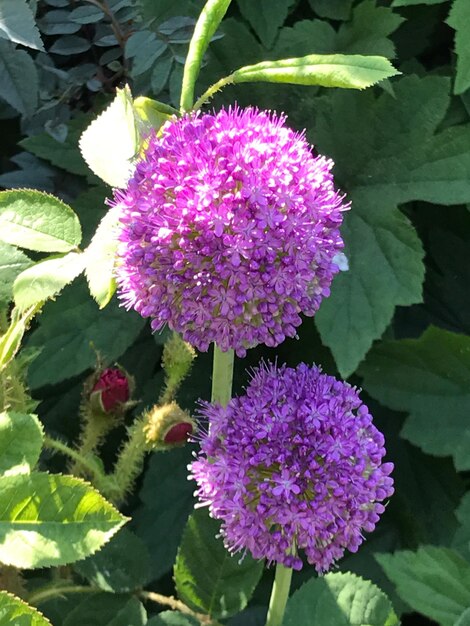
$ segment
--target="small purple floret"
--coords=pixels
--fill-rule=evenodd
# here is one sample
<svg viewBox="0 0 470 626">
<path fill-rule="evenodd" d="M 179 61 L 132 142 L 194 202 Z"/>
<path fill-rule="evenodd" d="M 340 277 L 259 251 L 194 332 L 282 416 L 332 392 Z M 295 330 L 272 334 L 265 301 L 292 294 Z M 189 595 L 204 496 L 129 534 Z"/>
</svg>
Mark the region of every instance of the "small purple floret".
<svg viewBox="0 0 470 626">
<path fill-rule="evenodd" d="M 285 126 L 285 117 L 253 109 L 232 108 L 213 114 L 194 114 L 167 122 L 157 136 L 151 137 L 147 148 L 125 190 L 115 192 L 114 203 L 123 209 L 117 276 L 121 298 L 126 306 L 151 319 L 152 329 L 159 330 L 166 324 L 203 352 L 215 341 L 223 351 L 233 348 L 243 357 L 247 349 L 260 343 L 275 347 L 287 337 L 293 337 L 301 321 L 300 312 L 311 317 L 316 312 L 323 297 L 328 296 L 331 282 L 338 269 L 333 259 L 343 245 L 339 232 L 343 210 L 347 208 L 334 186 L 331 160 L 313 154 L 304 136 Z"/>
<path fill-rule="evenodd" d="M 263 364 L 255 371 L 244 396 L 232 399 L 226 408 L 216 404 L 203 403 L 200 417 L 208 422 L 208 434 L 201 434 L 201 452 L 189 468 L 198 485 L 197 494 L 202 505 L 208 505 L 212 517 L 222 520 L 222 533 L 226 547 L 232 552 L 247 550 L 255 557 L 299 569 L 303 566 L 298 551 L 303 550 L 309 563 L 313 564 L 319 573 L 326 572 L 346 549 L 355 552 L 364 539 L 363 531 L 372 532 L 384 508 L 382 502 L 393 494 L 392 463 L 382 463 L 385 452 L 383 435 L 374 427 L 368 409 L 360 400 L 357 389 L 321 372 L 320 368 L 300 364 L 296 369 Z"/>
</svg>

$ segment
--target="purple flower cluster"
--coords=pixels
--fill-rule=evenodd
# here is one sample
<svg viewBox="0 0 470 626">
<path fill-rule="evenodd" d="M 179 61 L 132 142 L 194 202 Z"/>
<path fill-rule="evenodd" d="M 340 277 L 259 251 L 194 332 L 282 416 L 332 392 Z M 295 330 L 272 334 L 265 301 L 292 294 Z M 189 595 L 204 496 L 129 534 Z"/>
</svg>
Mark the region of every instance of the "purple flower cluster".
<svg viewBox="0 0 470 626">
<path fill-rule="evenodd" d="M 332 161 L 314 156 L 304 136 L 286 127 L 284 117 L 254 109 L 231 108 L 214 114 L 193 114 L 167 122 L 157 136 L 152 137 L 125 190 L 115 192 L 114 203 L 123 208 L 117 276 L 121 298 L 127 306 L 152 319 L 152 328 L 157 331 L 166 323 L 186 340 L 204 352 L 213 341 L 224 351 L 234 348 L 239 356 L 244 356 L 246 349 L 259 343 L 274 346 L 295 335 L 301 319 L 299 314 L 314 315 L 323 297 L 328 296 L 332 278 L 339 269 L 333 259 L 343 245 L 339 232 L 344 206 L 342 198 L 335 189 L 331 172 Z"/>
<path fill-rule="evenodd" d="M 301 364 L 296 369 L 264 364 L 255 370 L 245 395 L 231 400 L 227 407 L 206 403 L 202 405 L 201 417 L 208 420 L 208 432 L 201 435 L 201 452 L 190 468 L 198 487 L 197 494 L 202 504 L 208 505 L 212 516 L 222 520 L 222 533 L 226 547 L 232 552 L 247 550 L 256 558 L 264 558 L 298 569 L 303 565 L 297 551 L 303 549 L 308 561 L 320 572 L 326 572 L 347 548 L 354 553 L 363 541 L 363 531 L 372 531 L 384 509 L 382 502 L 393 494 L 392 463 L 381 463 L 385 453 L 383 435 L 372 425 L 372 418 L 354 387 L 322 373 L 318 367 Z"/>
</svg>

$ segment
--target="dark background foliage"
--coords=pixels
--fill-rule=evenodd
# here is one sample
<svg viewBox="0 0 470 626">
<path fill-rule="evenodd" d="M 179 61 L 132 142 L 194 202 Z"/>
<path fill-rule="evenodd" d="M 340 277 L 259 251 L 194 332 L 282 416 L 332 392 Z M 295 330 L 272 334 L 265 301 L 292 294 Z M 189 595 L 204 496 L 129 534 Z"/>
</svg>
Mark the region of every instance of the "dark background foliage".
<svg viewBox="0 0 470 626">
<path fill-rule="evenodd" d="M 470 291 L 470 42 L 470 11 L 466 0 L 360 0 L 234 0 L 205 58 L 198 92 L 239 66 L 269 59 L 335 52 L 385 55 L 404 75 L 369 91 L 357 92 L 265 84 L 228 87 L 210 103 L 216 108 L 235 102 L 286 112 L 290 124 L 305 131 L 318 151 L 334 158 L 336 182 L 352 203 L 344 225 L 349 270 L 340 274 L 315 320 L 305 318 L 297 340 L 289 340 L 276 349 L 256 348 L 236 364 L 235 391 L 240 391 L 246 379 L 245 370 L 263 357 L 293 364 L 319 362 L 325 370 L 361 386 L 378 424 L 386 435 L 389 457 L 395 464 L 396 491 L 378 527 L 356 554 L 346 556 L 338 565 L 374 581 L 390 595 L 405 624 L 452 623 L 403 590 L 406 580 L 424 580 L 430 598 L 447 584 L 442 551 L 433 555 L 433 576 L 426 578 L 424 552 L 414 552 L 406 564 L 389 555 L 396 550 L 416 550 L 421 546 L 443 546 L 469 558 L 468 473 L 470 466 Z M 102 216 L 111 191 L 88 170 L 76 144 L 81 132 L 112 98 L 116 87 L 129 83 L 134 96 L 146 95 L 177 106 L 186 51 L 202 2 L 194 0 L 30 0 L 39 30 L 23 21 L 21 35 L 12 41 L 0 28 L 0 185 L 5 188 L 31 187 L 53 193 L 69 202 L 78 214 L 88 240 Z M 137 411 L 155 400 L 162 385 L 161 356 L 165 335 L 153 335 L 140 318 L 119 308 L 116 298 L 100 312 L 80 280 L 44 308 L 25 345 L 35 356 L 29 370 L 29 384 L 39 404 L 38 412 L 49 431 L 72 442 L 78 433 L 77 412 L 82 383 L 95 364 L 95 348 L 110 362 L 120 362 L 136 379 Z M 149 457 L 137 491 L 125 507 L 143 554 L 138 582 L 164 593 L 173 593 L 172 568 L 181 535 L 192 506 L 193 486 L 186 481 L 188 448 Z M 211 354 L 200 354 L 179 396 L 182 405 L 192 411 L 197 397 L 209 397 Z M 254 594 L 247 613 L 232 620 L 231 624 L 261 625 L 272 576 L 268 570 Z M 73 612 L 80 598 L 53 601 L 43 607 L 56 626 L 78 624 Z M 106 463 L 113 460 L 122 430 L 106 443 Z M 295 588 L 313 575 L 308 567 L 294 577 Z M 469 581 L 470 564 L 458 561 Z M 0 266 L 0 279 L 12 280 Z M 461 612 L 470 604 L 463 596 Z"/>
</svg>

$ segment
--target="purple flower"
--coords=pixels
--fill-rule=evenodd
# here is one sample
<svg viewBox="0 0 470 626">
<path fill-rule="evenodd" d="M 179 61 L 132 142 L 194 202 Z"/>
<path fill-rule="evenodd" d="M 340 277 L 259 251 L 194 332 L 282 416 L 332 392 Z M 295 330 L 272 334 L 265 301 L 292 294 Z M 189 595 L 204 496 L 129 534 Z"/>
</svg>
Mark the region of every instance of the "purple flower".
<svg viewBox="0 0 470 626">
<path fill-rule="evenodd" d="M 201 417 L 208 421 L 208 432 L 201 435 L 201 452 L 189 468 L 198 485 L 197 495 L 202 505 L 208 505 L 212 516 L 222 521 L 222 533 L 226 547 L 232 552 L 247 550 L 255 557 L 301 569 L 302 563 L 298 551 L 303 549 L 308 561 L 320 572 L 326 572 L 346 549 L 355 552 L 364 539 L 363 531 L 372 532 L 384 508 L 382 502 L 393 494 L 392 463 L 381 463 L 385 453 L 383 436 L 373 425 L 371 416 L 359 397 L 357 389 L 321 372 L 320 368 L 300 364 L 296 369 L 262 364 L 254 373 L 244 396 L 232 399 L 227 407 L 206 403 L 202 404 Z"/>
<path fill-rule="evenodd" d="M 127 307 L 136 309 L 142 316 L 151 318 L 152 329 L 158 330 L 166 323 L 199 349 L 205 351 L 213 341 L 223 350 L 234 348 L 239 356 L 244 356 L 246 349 L 261 343 L 274 347 L 295 334 L 301 321 L 300 314 L 314 315 L 323 297 L 328 296 L 331 280 L 339 268 L 333 259 L 343 245 L 338 229 L 342 222 L 343 200 L 335 189 L 331 172 L 333 161 L 314 156 L 304 136 L 286 127 L 284 117 L 250 108 L 234 108 L 213 114 L 193 114 L 166 123 L 158 135 L 150 138 L 147 148 L 125 190 L 115 192 L 114 203 L 122 208 L 122 227 L 118 254 L 120 259 L 117 275 L 121 298 Z"/>
</svg>

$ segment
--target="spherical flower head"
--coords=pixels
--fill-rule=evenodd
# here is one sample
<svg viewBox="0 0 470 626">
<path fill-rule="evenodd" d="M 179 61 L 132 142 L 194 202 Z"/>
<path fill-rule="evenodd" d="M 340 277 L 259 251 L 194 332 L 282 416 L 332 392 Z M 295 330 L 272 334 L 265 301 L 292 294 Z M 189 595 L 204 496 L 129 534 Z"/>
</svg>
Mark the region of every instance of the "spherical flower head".
<svg viewBox="0 0 470 626">
<path fill-rule="evenodd" d="M 117 277 L 121 298 L 126 306 L 151 319 L 152 329 L 159 330 L 166 324 L 199 350 L 205 351 L 213 341 L 224 351 L 232 348 L 243 357 L 247 349 L 260 343 L 275 347 L 287 337 L 295 336 L 301 313 L 312 316 L 317 310 L 323 297 L 329 295 L 331 280 L 339 268 L 333 259 L 343 245 L 339 231 L 345 206 L 333 183 L 331 160 L 314 155 L 304 136 L 287 127 L 283 116 L 254 109 L 231 108 L 214 114 L 192 114 L 167 122 L 156 136 L 150 137 L 146 150 L 125 190 L 115 192 L 114 203 L 122 208 Z"/>
<path fill-rule="evenodd" d="M 212 517 L 222 520 L 222 533 L 226 547 L 232 552 L 247 550 L 255 557 L 299 569 L 303 566 L 299 551 L 303 550 L 308 561 L 322 574 L 347 550 L 355 552 L 363 540 L 363 531 L 372 532 L 384 508 L 382 502 L 393 494 L 392 463 L 381 463 L 385 453 L 383 436 L 374 426 L 367 407 L 360 400 L 357 389 L 322 372 L 318 367 L 301 364 L 296 369 L 262 364 L 254 373 L 245 395 L 231 400 L 227 407 L 203 403 L 200 417 L 208 421 L 207 433 L 201 435 L 201 451 L 191 466 L 191 476 L 198 484 L 197 495 L 202 505 L 208 505 Z"/>
<path fill-rule="evenodd" d="M 120 367 L 110 367 L 103 371 L 94 385 L 91 391 L 90 398 L 91 402 L 95 404 L 105 413 L 111 413 L 120 410 L 125 403 L 129 400 L 130 394 L 130 388 L 129 379 L 126 373 Z"/>
</svg>

